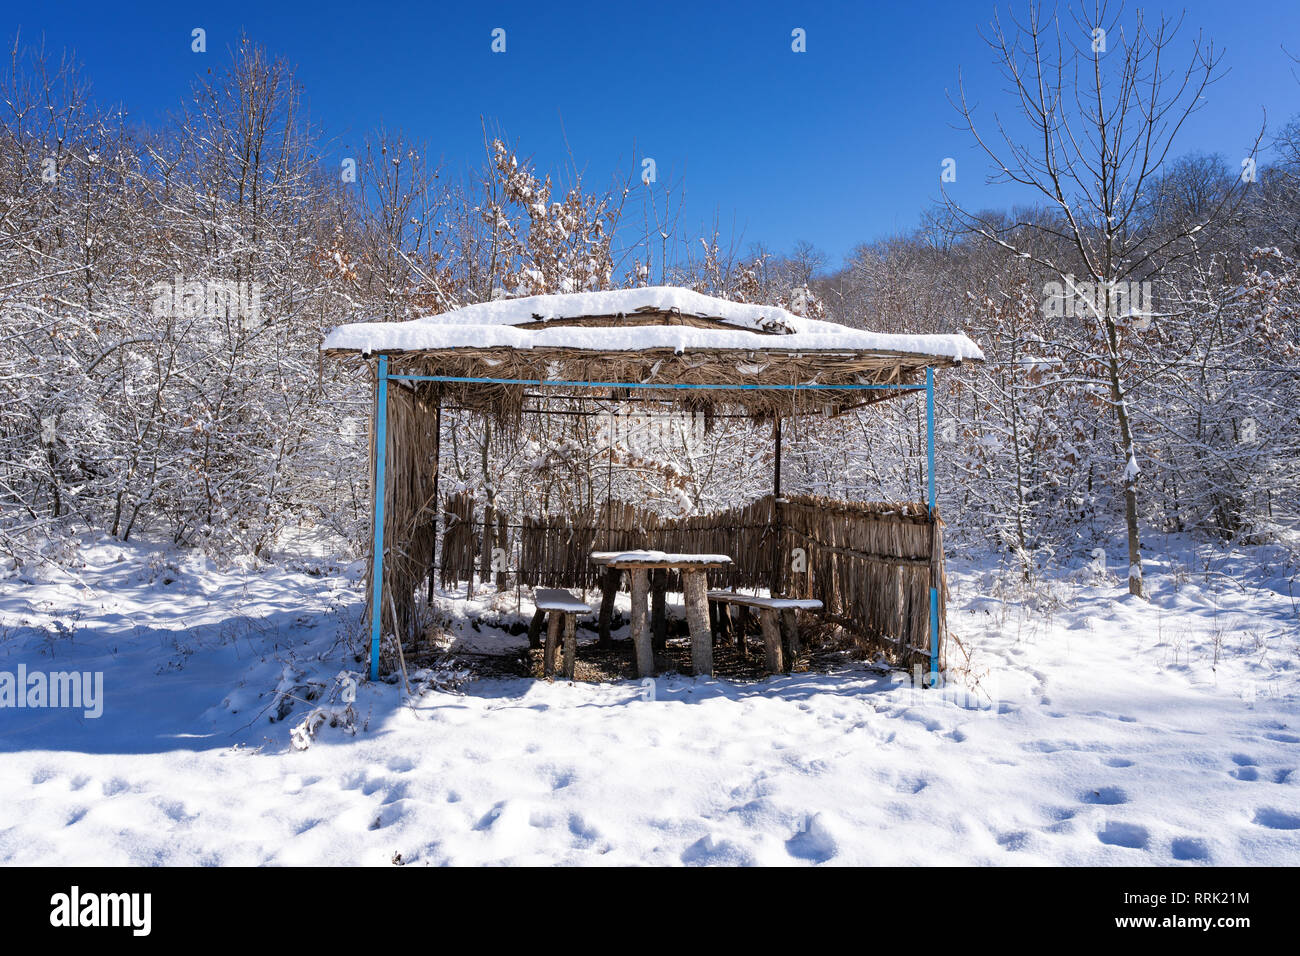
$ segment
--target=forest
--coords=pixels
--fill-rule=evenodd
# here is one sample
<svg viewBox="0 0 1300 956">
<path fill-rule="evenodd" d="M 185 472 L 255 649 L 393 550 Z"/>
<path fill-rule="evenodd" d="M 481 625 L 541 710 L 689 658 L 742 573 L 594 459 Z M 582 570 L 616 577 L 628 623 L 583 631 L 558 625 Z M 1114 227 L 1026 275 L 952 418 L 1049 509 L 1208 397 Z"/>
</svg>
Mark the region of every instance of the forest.
<svg viewBox="0 0 1300 956">
<path fill-rule="evenodd" d="M 946 198 L 918 211 L 914 230 L 863 243 L 835 264 L 810 239 L 782 252 L 714 227 L 688 228 L 678 209 L 680 183 L 656 183 L 635 155 L 619 178 L 592 183 L 572 156 L 542 163 L 484 117 L 481 160 L 462 169 L 441 166 L 436 146 L 395 128 L 379 128 L 349 157 L 307 119 L 307 92 L 287 61 L 247 38 L 191 90 L 164 125 L 144 126 L 96 103 L 76 60 L 15 35 L 0 81 L 0 321 L 8 347 L 0 360 L 0 550 L 12 567 L 72 560 L 86 530 L 258 559 L 290 528 L 323 529 L 345 554 L 359 555 L 369 524 L 366 449 L 372 395 L 363 369 L 321 356 L 323 336 L 347 321 L 412 319 L 499 297 L 668 284 L 883 332 L 966 332 L 988 358 L 940 379 L 937 477 L 952 550 L 987 553 L 1024 580 L 1100 548 L 1128 546 L 1130 590 L 1142 593 L 1142 558 L 1172 532 L 1215 543 L 1293 545 L 1300 473 L 1300 122 L 1266 124 L 1248 157 L 1179 153 L 1177 130 L 1223 66 L 1210 46 L 1172 46 L 1173 29 L 1162 20 L 1113 43 L 1103 72 L 1082 28 L 1031 19 L 987 38 L 1022 96 L 1008 100 L 1032 132 L 1020 139 L 984 124 L 961 94 L 953 113 L 988 157 L 994 175 L 1038 191 L 1041 202 L 971 211 Z M 514 517 L 557 510 L 607 493 L 675 515 L 711 512 L 768 492 L 771 426 L 747 420 L 713 422 L 708 429 L 621 416 L 616 428 L 578 416 L 537 416 L 517 441 L 477 415 L 450 410 L 445 421 L 444 488 Z M 904 399 L 844 416 L 796 422 L 785 435 L 787 488 L 855 500 L 914 500 L 923 496 L 923 410 Z"/>
</svg>

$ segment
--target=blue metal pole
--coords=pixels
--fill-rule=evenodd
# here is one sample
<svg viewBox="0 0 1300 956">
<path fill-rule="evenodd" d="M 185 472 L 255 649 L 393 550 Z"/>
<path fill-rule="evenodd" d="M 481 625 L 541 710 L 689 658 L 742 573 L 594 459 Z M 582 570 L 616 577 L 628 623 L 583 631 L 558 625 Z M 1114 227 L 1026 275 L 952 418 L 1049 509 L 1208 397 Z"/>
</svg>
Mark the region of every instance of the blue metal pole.
<svg viewBox="0 0 1300 956">
<path fill-rule="evenodd" d="M 933 369 L 927 367 L 925 384 L 927 407 L 927 477 L 928 505 L 931 521 L 936 520 L 935 512 L 936 502 L 935 464 L 935 417 Z M 930 686 L 937 686 L 939 678 L 938 670 L 939 650 L 939 620 L 937 583 L 932 576 L 930 591 Z"/>
<path fill-rule="evenodd" d="M 378 362 L 377 381 L 375 444 L 376 452 L 372 556 L 371 635 L 371 659 L 370 680 L 377 680 L 379 675 L 379 660 L 382 619 L 385 483 L 386 471 L 386 448 L 388 376 L 388 356 L 381 355 Z"/>
</svg>

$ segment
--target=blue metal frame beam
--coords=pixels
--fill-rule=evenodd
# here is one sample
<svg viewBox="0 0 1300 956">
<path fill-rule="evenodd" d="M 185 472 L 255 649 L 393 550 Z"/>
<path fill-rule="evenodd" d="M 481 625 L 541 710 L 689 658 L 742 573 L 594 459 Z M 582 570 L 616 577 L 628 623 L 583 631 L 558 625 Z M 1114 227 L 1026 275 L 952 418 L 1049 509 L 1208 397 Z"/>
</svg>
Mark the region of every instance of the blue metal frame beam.
<svg viewBox="0 0 1300 956">
<path fill-rule="evenodd" d="M 926 389 L 925 385 L 849 384 L 840 385 L 820 384 L 773 385 L 686 384 L 606 381 L 562 381 L 531 379 L 497 379 L 493 378 L 421 375 L 389 375 L 390 380 L 535 386 L 540 387 L 603 387 L 663 390 L 673 389 L 690 390 L 766 390 L 789 391 L 822 390 L 840 391 L 847 390 L 891 390 L 920 391 Z M 927 374 L 932 374 L 932 370 L 927 369 Z"/>
</svg>

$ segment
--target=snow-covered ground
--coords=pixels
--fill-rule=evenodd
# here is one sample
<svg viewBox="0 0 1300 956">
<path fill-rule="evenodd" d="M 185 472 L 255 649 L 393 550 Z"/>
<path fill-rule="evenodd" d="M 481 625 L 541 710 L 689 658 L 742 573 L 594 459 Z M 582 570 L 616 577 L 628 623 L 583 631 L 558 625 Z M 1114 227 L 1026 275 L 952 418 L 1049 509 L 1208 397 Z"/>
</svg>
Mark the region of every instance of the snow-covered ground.
<svg viewBox="0 0 1300 956">
<path fill-rule="evenodd" d="M 875 864 L 1300 864 L 1300 620 L 1289 588 L 1297 573 L 1269 548 L 1231 556 L 1180 545 L 1148 566 L 1151 603 L 1127 597 L 1121 580 L 1084 566 L 1021 594 L 1004 593 L 1006 577 L 983 565 L 953 561 L 951 627 L 972 658 L 962 679 L 939 692 L 914 690 L 901 677 L 857 665 L 745 684 L 670 676 L 643 684 L 576 685 L 517 679 L 472 681 L 457 692 L 433 689 L 405 703 L 398 685 L 359 683 L 353 732 L 326 724 L 298 750 L 290 737 L 318 704 L 345 713 L 346 639 L 360 628 L 359 568 L 290 561 L 259 571 L 222 571 L 200 557 L 98 539 L 83 548 L 84 567 L 0 580 L 0 671 L 103 671 L 103 716 L 93 720 L 74 710 L 0 709 L 0 862 L 49 864 L 390 864 L 570 863 Z M 467 601 L 451 606 L 452 622 L 477 649 L 522 646 L 524 638 L 466 625 Z"/>
</svg>

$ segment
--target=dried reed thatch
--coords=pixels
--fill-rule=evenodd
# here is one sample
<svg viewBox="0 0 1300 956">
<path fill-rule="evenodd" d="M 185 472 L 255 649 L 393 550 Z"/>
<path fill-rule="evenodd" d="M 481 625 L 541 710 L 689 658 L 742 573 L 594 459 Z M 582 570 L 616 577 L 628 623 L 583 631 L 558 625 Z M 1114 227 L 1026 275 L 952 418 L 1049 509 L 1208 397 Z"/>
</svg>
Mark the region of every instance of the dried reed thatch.
<svg viewBox="0 0 1300 956">
<path fill-rule="evenodd" d="M 667 401 L 687 411 L 711 412 L 715 410 L 748 413 L 756 418 L 831 413 L 904 395 L 900 390 L 824 389 L 797 391 L 789 389 L 733 388 L 739 386 L 917 384 L 925 365 L 949 364 L 932 356 L 910 358 L 896 354 L 872 356 L 850 353 L 725 352 L 713 350 L 680 355 L 668 350 L 598 352 L 587 350 L 504 348 L 405 353 L 390 357 L 390 374 L 502 379 L 520 381 L 637 382 L 637 396 Z M 425 402 L 481 410 L 503 425 L 517 428 L 526 391 L 537 391 L 537 386 L 475 382 L 412 382 Z M 565 393 L 610 399 L 619 390 L 603 388 L 564 389 Z M 709 390 L 655 389 L 654 385 L 699 385 L 728 386 Z"/>
<path fill-rule="evenodd" d="M 438 413 L 412 390 L 389 383 L 384 521 L 383 607 L 386 611 L 386 632 L 398 635 L 406 642 L 415 638 L 414 595 L 435 562 L 436 538 L 437 475 L 439 462 Z M 370 435 L 371 487 L 373 516 L 375 445 L 376 431 L 372 420 Z M 368 576 L 367 595 L 371 593 Z"/>
<path fill-rule="evenodd" d="M 960 360 L 927 353 L 828 348 L 801 351 L 790 348 L 791 338 L 773 331 L 751 330 L 755 346 L 743 348 L 696 348 L 680 351 L 665 347 L 625 350 L 540 345 L 524 348 L 502 346 L 388 351 L 391 374 L 506 380 L 634 383 L 641 397 L 669 400 L 687 410 L 723 409 L 764 417 L 816 413 L 887 400 L 905 393 L 888 390 L 821 389 L 796 392 L 785 389 L 743 388 L 737 386 L 850 385 L 918 384 L 923 369 L 955 366 Z M 421 382 L 411 384 L 425 401 L 481 410 L 503 423 L 517 423 L 526 386 L 518 384 Z M 558 327 L 625 329 L 630 326 L 686 326 L 734 333 L 736 328 L 720 319 L 656 311 L 642 311 L 626 315 L 589 315 L 532 322 L 525 327 L 530 334 Z M 609 398 L 611 388 L 577 389 L 580 394 Z M 330 348 L 327 355 L 357 358 L 355 349 Z M 675 385 L 711 385 L 714 389 L 697 391 L 669 388 Z"/>
</svg>

